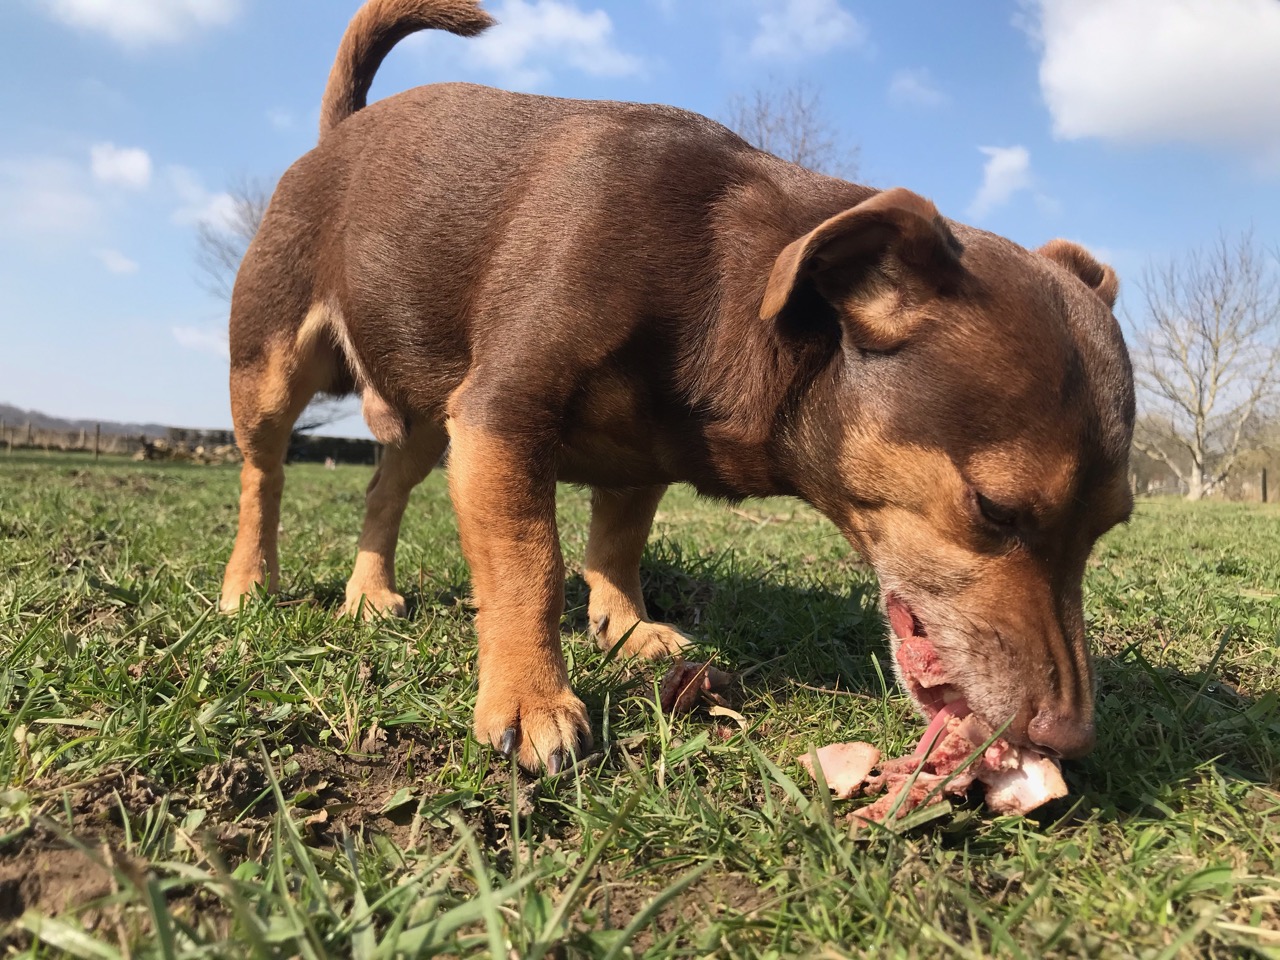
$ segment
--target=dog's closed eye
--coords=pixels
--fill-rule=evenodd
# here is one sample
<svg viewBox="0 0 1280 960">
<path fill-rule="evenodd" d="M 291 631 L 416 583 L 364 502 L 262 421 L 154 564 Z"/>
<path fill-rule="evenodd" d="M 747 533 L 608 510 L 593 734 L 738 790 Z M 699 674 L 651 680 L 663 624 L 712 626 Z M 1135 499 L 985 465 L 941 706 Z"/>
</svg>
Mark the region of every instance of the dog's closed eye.
<svg viewBox="0 0 1280 960">
<path fill-rule="evenodd" d="M 975 490 L 973 494 L 980 514 L 987 522 L 997 527 L 1010 531 L 1018 525 L 1020 514 L 1016 508 L 995 502 L 980 492 Z"/>
</svg>

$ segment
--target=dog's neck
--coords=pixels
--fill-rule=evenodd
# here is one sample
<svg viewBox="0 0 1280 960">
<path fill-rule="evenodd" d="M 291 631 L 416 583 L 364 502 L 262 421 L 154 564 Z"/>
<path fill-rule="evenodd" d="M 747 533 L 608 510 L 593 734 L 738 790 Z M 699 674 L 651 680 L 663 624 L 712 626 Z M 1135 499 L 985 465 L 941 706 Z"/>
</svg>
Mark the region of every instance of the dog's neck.
<svg viewBox="0 0 1280 960">
<path fill-rule="evenodd" d="M 874 194 L 875 190 L 823 176 L 763 155 L 740 182 L 726 191 L 713 212 L 714 314 L 696 326 L 696 341 L 683 350 L 692 406 L 706 417 L 705 435 L 727 489 L 744 496 L 798 495 L 795 439 L 790 434 L 799 408 L 833 398 L 829 372 L 840 349 L 840 330 L 834 319 L 826 323 L 819 308 L 812 329 L 796 329 L 791 317 L 780 323 L 761 319 L 760 310 L 767 281 L 781 249 L 822 222 Z"/>
</svg>

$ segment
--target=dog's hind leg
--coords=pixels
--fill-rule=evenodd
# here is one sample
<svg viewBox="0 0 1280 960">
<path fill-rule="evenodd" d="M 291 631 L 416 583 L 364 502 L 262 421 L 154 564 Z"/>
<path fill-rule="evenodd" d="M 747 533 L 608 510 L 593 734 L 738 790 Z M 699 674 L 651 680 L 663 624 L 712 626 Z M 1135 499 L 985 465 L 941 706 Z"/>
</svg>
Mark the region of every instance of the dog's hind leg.
<svg viewBox="0 0 1280 960">
<path fill-rule="evenodd" d="M 584 576 L 590 590 L 589 615 L 590 628 L 602 649 L 610 650 L 626 635 L 626 640 L 620 651 L 623 655 L 654 658 L 677 653 L 690 644 L 691 640 L 672 625 L 650 621 L 642 595 L 639 565 L 655 514 L 666 487 L 654 486 L 625 490 L 593 488 L 591 517 Z"/>
<path fill-rule="evenodd" d="M 234 303 L 231 327 L 231 404 L 237 442 L 243 456 L 238 528 L 235 544 L 225 571 L 219 607 L 225 612 L 236 612 L 245 596 L 262 584 L 272 593 L 280 588 L 277 543 L 285 460 L 293 424 L 316 392 L 332 387 L 339 359 L 328 338 L 315 336 L 317 326 L 314 309 L 297 331 L 273 327 L 262 318 L 247 317 L 241 303 Z"/>
<path fill-rule="evenodd" d="M 439 424 L 417 419 L 410 424 L 408 434 L 399 444 L 387 445 L 381 463 L 370 482 L 366 495 L 366 511 L 354 569 L 346 588 L 345 613 L 369 618 L 378 615 L 404 616 L 406 612 L 404 598 L 395 591 L 394 567 L 396 549 L 401 521 L 411 492 L 427 475 L 439 460 L 448 442 L 447 431 Z"/>
</svg>

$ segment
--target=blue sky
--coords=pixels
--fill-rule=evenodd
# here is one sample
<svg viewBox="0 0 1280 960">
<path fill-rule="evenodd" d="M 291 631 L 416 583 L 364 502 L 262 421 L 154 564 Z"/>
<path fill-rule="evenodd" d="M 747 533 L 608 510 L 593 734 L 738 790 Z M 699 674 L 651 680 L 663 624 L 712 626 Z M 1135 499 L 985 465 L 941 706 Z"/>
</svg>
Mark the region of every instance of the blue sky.
<svg viewBox="0 0 1280 960">
<path fill-rule="evenodd" d="M 906 186 L 932 198 L 943 212 L 1034 246 L 1058 235 L 1083 242 L 1133 282 L 1145 265 L 1252 226 L 1263 243 L 1280 246 L 1280 0 L 986 0 L 974 3 L 852 0 L 488 0 L 502 25 L 480 40 L 421 35 L 392 52 L 374 85 L 373 98 L 434 81 L 461 79 L 561 96 L 664 102 L 722 117 L 733 95 L 804 80 L 820 94 L 829 121 L 858 152 L 859 180 L 879 187 Z M 202 290 L 194 264 L 196 223 L 221 221 L 228 182 L 244 176 L 273 179 L 313 144 L 323 82 L 355 0 L 7 0 L 0 8 L 0 117 L 0 400 L 57 415 L 228 427 L 224 304 Z M 357 417 L 328 432 L 364 434 Z"/>
</svg>

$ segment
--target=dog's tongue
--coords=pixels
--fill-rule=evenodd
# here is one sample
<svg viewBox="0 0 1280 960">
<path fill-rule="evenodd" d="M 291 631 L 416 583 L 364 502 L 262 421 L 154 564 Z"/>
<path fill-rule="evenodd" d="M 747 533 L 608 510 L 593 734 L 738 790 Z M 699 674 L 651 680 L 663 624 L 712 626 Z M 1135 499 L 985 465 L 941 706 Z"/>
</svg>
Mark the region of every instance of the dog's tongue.
<svg viewBox="0 0 1280 960">
<path fill-rule="evenodd" d="M 948 724 L 953 718 L 958 720 L 968 716 L 971 712 L 965 700 L 961 698 L 946 704 L 938 710 L 927 727 L 914 751 L 913 756 L 922 759 L 930 752 L 944 732 Z"/>
</svg>

